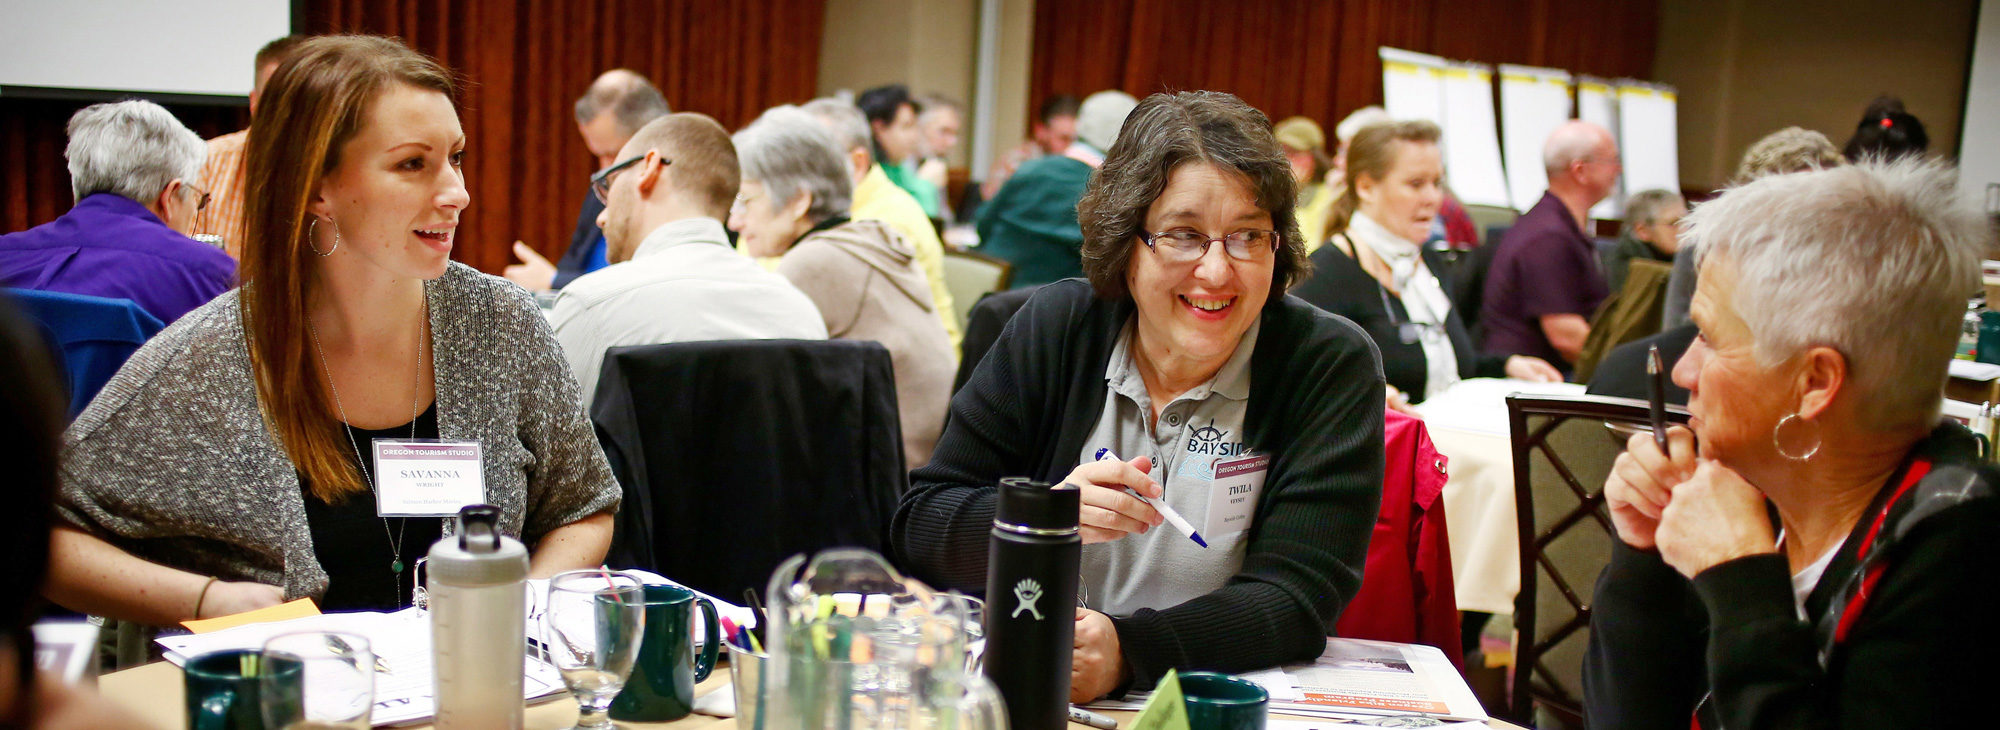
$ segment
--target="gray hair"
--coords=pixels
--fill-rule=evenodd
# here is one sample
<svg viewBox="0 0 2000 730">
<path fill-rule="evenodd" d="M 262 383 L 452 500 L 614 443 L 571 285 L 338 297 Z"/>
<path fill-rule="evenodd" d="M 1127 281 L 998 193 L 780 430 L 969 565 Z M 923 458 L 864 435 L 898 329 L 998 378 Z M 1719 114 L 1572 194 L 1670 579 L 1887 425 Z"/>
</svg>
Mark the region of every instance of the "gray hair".
<svg viewBox="0 0 2000 730">
<path fill-rule="evenodd" d="M 661 93 L 642 75 L 628 69 L 614 69 L 599 76 L 575 103 L 575 119 L 580 124 L 587 124 L 605 112 L 612 114 L 622 134 L 629 137 L 650 122 L 672 112 Z"/>
<path fill-rule="evenodd" d="M 194 181 L 199 175 L 207 154 L 205 142 L 164 108 L 150 101 L 131 100 L 92 105 L 73 114 L 67 125 L 68 143 L 65 153 L 74 196 L 79 200 L 92 193 L 110 192 L 148 206 L 173 180 Z"/>
<path fill-rule="evenodd" d="M 1107 90 L 1095 93 L 1086 98 L 1080 106 L 1077 123 L 1077 138 L 1098 150 L 1108 152 L 1114 144 L 1127 117 L 1138 104 L 1138 100 L 1125 92 L 1114 90 Z"/>
<path fill-rule="evenodd" d="M 1747 149 L 1736 173 L 1736 182 L 1740 183 L 1768 175 L 1834 167 L 1844 164 L 1845 159 L 1824 134 L 1794 126 L 1777 131 L 1755 142 Z"/>
<path fill-rule="evenodd" d="M 1927 429 L 1938 416 L 1944 383 L 1962 324 L 1967 298 L 1981 287 L 1980 262 L 1991 235 L 1982 216 L 1956 189 L 1953 170 L 1939 163 L 1908 159 L 1759 178 L 1697 207 L 1683 223 L 1701 261 L 1714 260 L 1736 271 L 1733 306 L 1752 334 L 1757 361 L 1770 368 L 1814 346 L 1829 346 L 1844 356 L 1855 398 L 1869 405 L 1873 423 L 1886 433 Z"/>
<path fill-rule="evenodd" d="M 813 115 L 795 106 L 783 105 L 768 110 L 750 125 L 734 135 L 733 141 L 738 153 L 744 181 L 758 181 L 764 186 L 774 206 L 780 207 L 793 201 L 801 194 L 809 194 L 812 200 L 805 215 L 810 222 L 817 223 L 848 212 L 851 205 L 852 181 L 844 150 L 837 149 L 832 133 Z"/>
<path fill-rule="evenodd" d="M 1675 204 L 1684 204 L 1684 199 L 1679 193 L 1664 189 L 1651 189 L 1635 193 L 1627 197 L 1624 204 L 1625 222 L 1624 230 L 1628 236 L 1636 226 L 1656 223 L 1660 213 Z"/>
<path fill-rule="evenodd" d="M 939 111 L 948 110 L 963 116 L 963 104 L 953 98 L 940 93 L 933 92 L 920 95 L 917 99 L 918 104 L 923 110 L 919 117 L 931 115 Z"/>
<path fill-rule="evenodd" d="M 863 112 L 851 102 L 832 97 L 823 97 L 806 103 L 800 108 L 815 117 L 827 127 L 834 140 L 842 149 L 843 153 L 857 148 L 872 149 L 873 140 L 871 128 Z"/>
<path fill-rule="evenodd" d="M 1543 154 L 1545 171 L 1550 179 L 1565 171 L 1574 163 L 1589 160 L 1601 140 L 1609 137 L 1609 132 L 1595 124 L 1579 121 L 1570 121 L 1559 126 L 1546 138 Z"/>
</svg>

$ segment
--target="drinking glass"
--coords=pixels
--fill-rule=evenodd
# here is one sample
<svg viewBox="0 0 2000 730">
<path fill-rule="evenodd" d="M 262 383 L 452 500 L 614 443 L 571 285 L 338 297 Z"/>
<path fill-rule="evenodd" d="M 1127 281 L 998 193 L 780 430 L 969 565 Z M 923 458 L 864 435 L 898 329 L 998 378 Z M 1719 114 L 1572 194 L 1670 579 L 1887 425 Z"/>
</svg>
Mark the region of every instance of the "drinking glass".
<svg viewBox="0 0 2000 730">
<path fill-rule="evenodd" d="M 377 659 L 366 636 L 343 632 L 309 631 L 278 635 L 266 641 L 262 648 L 266 667 L 295 662 L 303 671 L 286 679 L 281 672 L 264 672 L 261 705 L 265 727 L 271 730 L 366 730 L 371 727 L 375 675 L 382 666 Z"/>
<path fill-rule="evenodd" d="M 599 570 L 581 570 L 562 573 L 551 579 L 545 613 L 544 639 L 551 664 L 558 670 L 578 703 L 579 717 L 573 730 L 605 730 L 613 727 L 607 711 L 610 704 L 623 687 L 633 667 L 644 633 L 643 581 L 628 573 Z"/>
</svg>

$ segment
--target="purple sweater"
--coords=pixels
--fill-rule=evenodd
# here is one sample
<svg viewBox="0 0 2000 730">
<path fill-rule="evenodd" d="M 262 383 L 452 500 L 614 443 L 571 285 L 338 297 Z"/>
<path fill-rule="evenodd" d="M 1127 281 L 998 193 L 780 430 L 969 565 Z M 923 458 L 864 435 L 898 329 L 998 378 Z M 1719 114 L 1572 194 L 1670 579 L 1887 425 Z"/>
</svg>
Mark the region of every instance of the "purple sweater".
<svg viewBox="0 0 2000 730">
<path fill-rule="evenodd" d="M 132 300 L 164 323 L 170 324 L 182 315 L 236 286 L 236 262 L 220 250 L 175 232 L 139 203 L 109 192 L 89 195 L 54 221 L 23 231 L 0 236 L 0 286 Z"/>
</svg>

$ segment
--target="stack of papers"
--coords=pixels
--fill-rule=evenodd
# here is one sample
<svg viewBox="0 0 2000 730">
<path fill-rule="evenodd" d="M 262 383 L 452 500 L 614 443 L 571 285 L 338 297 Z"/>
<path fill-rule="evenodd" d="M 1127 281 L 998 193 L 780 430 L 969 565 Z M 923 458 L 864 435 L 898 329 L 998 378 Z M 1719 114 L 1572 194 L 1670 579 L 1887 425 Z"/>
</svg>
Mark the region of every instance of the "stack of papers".
<svg viewBox="0 0 2000 730">
<path fill-rule="evenodd" d="M 1483 722 L 1489 717 L 1444 652 L 1429 646 L 1330 637 L 1325 650 L 1315 662 L 1238 675 L 1260 685 L 1270 694 L 1270 712 L 1340 720 L 1364 720 L 1391 716 L 1422 717 L 1445 722 Z M 1104 700 L 1087 706 L 1095 709 L 1136 710 L 1144 707 L 1147 693 L 1132 693 L 1122 700 Z"/>
</svg>

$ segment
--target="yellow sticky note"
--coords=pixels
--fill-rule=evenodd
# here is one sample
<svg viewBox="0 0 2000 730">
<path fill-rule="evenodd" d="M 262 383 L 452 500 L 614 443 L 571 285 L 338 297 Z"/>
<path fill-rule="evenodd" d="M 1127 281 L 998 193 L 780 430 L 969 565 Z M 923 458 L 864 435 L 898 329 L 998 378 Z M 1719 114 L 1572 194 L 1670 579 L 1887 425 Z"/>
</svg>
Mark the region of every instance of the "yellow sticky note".
<svg viewBox="0 0 2000 730">
<path fill-rule="evenodd" d="M 1130 726 L 1130 730 L 1189 730 L 1190 726 L 1183 695 L 1178 683 L 1177 671 L 1169 670 L 1157 685 L 1145 706 Z"/>
<path fill-rule="evenodd" d="M 277 606 L 209 619 L 184 621 L 180 624 L 195 634 L 208 633 L 250 624 L 274 622 L 318 615 L 322 614 L 311 598 L 301 598 Z"/>
</svg>

